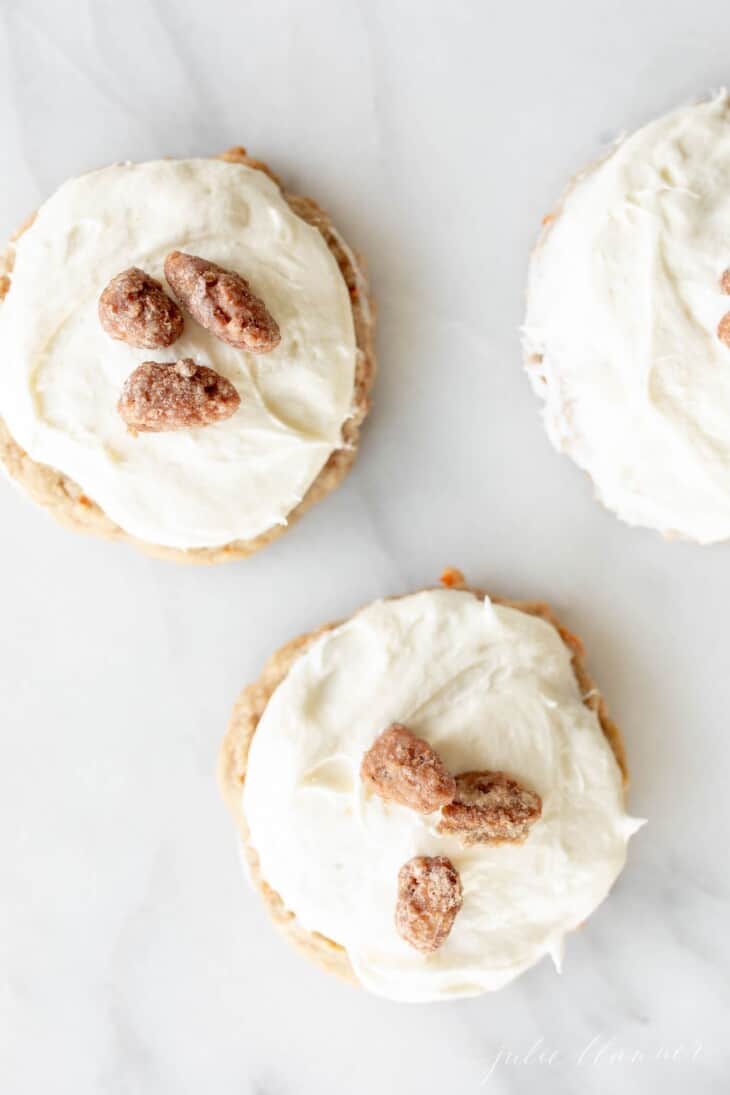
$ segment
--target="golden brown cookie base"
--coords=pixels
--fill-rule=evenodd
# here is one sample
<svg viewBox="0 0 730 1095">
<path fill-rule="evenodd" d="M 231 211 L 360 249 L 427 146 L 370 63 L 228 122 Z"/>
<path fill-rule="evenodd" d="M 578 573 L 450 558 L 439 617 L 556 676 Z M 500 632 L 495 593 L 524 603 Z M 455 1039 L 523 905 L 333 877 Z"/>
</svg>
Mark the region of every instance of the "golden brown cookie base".
<svg viewBox="0 0 730 1095">
<path fill-rule="evenodd" d="M 299 951 L 325 969 L 355 984 L 359 984 L 344 948 L 322 935 L 306 930 L 299 925 L 294 914 L 286 909 L 281 898 L 261 876 L 256 852 L 249 843 L 247 826 L 242 807 L 242 791 L 245 780 L 250 746 L 259 722 L 274 691 L 287 675 L 293 664 L 319 636 L 341 625 L 339 620 L 288 642 L 270 657 L 257 681 L 244 689 L 236 702 L 220 752 L 218 774 L 222 794 L 237 826 L 253 881 L 260 892 L 276 925 Z M 585 668 L 582 642 L 562 626 L 548 605 L 540 602 L 520 602 L 490 596 L 493 601 L 544 619 L 555 627 L 571 654 L 572 665 L 585 705 L 596 713 L 621 771 L 625 792 L 628 786 L 628 770 L 623 740 L 617 725 L 610 719 L 604 700 Z M 484 591 L 463 586 L 476 597 L 485 597 Z"/>
<path fill-rule="evenodd" d="M 151 555 L 180 562 L 212 564 L 249 556 L 278 537 L 314 503 L 327 495 L 342 481 L 355 460 L 361 425 L 370 407 L 370 394 L 376 371 L 373 340 L 374 311 L 362 258 L 353 256 L 336 231 L 328 216 L 312 199 L 287 193 L 268 166 L 248 156 L 243 148 L 235 147 L 218 157 L 226 162 L 246 165 L 265 172 L 279 185 L 291 209 L 301 218 L 320 231 L 337 262 L 350 294 L 357 347 L 357 358 L 351 415 L 342 426 L 342 446 L 333 452 L 299 504 L 287 515 L 287 525 L 278 525 L 250 540 L 237 540 L 220 547 L 180 549 L 151 544 L 130 535 L 113 522 L 95 502 L 72 480 L 56 469 L 33 461 L 13 438 L 4 421 L 0 417 L 0 459 L 12 477 L 62 524 L 73 529 L 131 543 Z M 0 302 L 10 289 L 14 253 L 12 246 L 0 260 Z M 31 216 L 11 239 L 16 240 L 33 222 Z"/>
</svg>

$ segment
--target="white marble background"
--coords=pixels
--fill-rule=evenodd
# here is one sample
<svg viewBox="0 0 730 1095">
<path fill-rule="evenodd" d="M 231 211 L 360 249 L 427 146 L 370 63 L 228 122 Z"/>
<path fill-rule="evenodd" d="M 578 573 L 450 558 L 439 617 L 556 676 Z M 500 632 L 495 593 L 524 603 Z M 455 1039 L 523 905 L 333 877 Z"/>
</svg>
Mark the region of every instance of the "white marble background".
<svg viewBox="0 0 730 1095">
<path fill-rule="evenodd" d="M 181 1093 L 227 1095 L 323 1095 L 491 1090 L 498 1093 L 719 1092 L 730 1081 L 730 946 L 727 873 L 730 548 L 671 544 L 621 525 L 594 503 L 586 478 L 548 446 L 520 362 L 518 337 L 527 249 L 565 179 L 619 132 L 729 79 L 730 22 L 721 0 L 506 3 L 422 0 L 204 0 L 0 0 L 1 236 L 67 176 L 116 159 L 211 153 L 237 142 L 270 161 L 296 189 L 319 197 L 354 244 L 367 252 L 379 302 L 381 375 L 361 457 L 348 483 L 280 542 L 251 561 L 207 571 L 181 568 L 66 532 L 8 487 L 0 488 L 0 735 L 0 1090 L 4 1095 Z M 326 978 L 282 944 L 240 877 L 234 838 L 213 780 L 217 746 L 236 692 L 280 641 L 377 596 L 432 582 L 447 563 L 505 594 L 549 597 L 587 642 L 591 663 L 626 734 L 633 770 L 632 809 L 651 819 L 633 846 L 628 868 L 607 903 L 569 945 L 562 978 L 545 962 L 498 996 L 430 1007 L 391 1005 Z"/>
</svg>

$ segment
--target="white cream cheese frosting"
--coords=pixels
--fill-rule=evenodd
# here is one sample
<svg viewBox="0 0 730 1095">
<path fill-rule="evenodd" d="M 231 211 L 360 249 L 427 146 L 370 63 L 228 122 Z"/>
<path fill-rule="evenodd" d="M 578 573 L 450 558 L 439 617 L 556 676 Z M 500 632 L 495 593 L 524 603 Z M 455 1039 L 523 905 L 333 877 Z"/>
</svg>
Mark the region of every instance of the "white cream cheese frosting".
<svg viewBox="0 0 730 1095">
<path fill-rule="evenodd" d="M 524 341 L 532 384 L 545 401 L 544 418 L 550 440 L 589 473 L 603 502 L 625 521 L 706 543 L 730 538 L 730 349 L 717 336 L 718 321 L 730 308 L 730 298 L 721 292 L 718 279 L 730 265 L 730 101 L 724 92 L 711 100 L 678 110 L 650 124 L 619 143 L 608 156 L 575 180 L 534 252 L 530 268 Z"/>
<path fill-rule="evenodd" d="M 583 704 L 567 650 L 555 629 L 543 620 L 463 592 L 439 590 L 374 603 L 317 641 L 296 661 L 271 698 L 253 736 L 243 794 L 243 809 L 262 875 L 305 929 L 323 934 L 343 946 L 361 983 L 372 992 L 397 1000 L 430 1001 L 499 989 L 548 953 L 559 963 L 564 935 L 581 924 L 605 897 L 625 862 L 627 842 L 640 823 L 626 815 L 620 770 L 595 714 Z M 457 838 L 437 833 L 439 812 L 426 816 L 382 799 L 365 788 L 358 773 L 363 756 L 381 730 L 399 720 L 434 746 L 451 771 L 502 769 L 542 795 L 543 811 L 523 845 L 463 847 Z M 448 855 L 461 877 L 464 903 L 444 944 L 430 956 L 415 951 L 397 933 L 394 921 L 399 867 L 415 855 Z"/>
<path fill-rule="evenodd" d="M 292 212 L 276 185 L 262 172 L 212 159 L 113 165 L 67 182 L 41 207 L 33 224 L 17 241 L 11 288 L 0 311 L 0 412 L 13 436 L 35 461 L 51 465 L 73 479 L 123 530 L 150 543 L 178 548 L 211 547 L 253 538 L 287 519 L 341 440 L 341 427 L 351 412 L 357 350 L 349 295 L 342 275 L 321 234 Z M 254 356 L 221 342 L 186 315 L 183 335 L 170 349 L 137 349 L 111 339 L 101 328 L 97 313 L 99 295 L 114 275 L 138 265 L 165 285 L 162 263 L 174 249 L 192 253 L 244 275 L 282 329 L 281 344 L 269 354 Z M 241 394 L 241 407 L 231 419 L 211 426 L 169 433 L 130 435 L 115 408 L 125 379 L 144 360 L 170 361 L 187 356 L 227 376 Z"/>
</svg>

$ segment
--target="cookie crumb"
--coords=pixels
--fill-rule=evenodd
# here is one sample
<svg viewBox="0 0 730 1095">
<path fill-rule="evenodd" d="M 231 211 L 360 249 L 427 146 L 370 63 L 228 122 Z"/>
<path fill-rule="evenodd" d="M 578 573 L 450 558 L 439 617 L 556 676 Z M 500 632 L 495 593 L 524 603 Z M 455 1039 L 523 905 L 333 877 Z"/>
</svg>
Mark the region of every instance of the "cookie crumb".
<svg viewBox="0 0 730 1095">
<path fill-rule="evenodd" d="M 449 568 L 444 570 L 440 577 L 440 583 L 447 588 L 464 588 L 466 583 L 464 574 L 457 568 Z"/>
</svg>

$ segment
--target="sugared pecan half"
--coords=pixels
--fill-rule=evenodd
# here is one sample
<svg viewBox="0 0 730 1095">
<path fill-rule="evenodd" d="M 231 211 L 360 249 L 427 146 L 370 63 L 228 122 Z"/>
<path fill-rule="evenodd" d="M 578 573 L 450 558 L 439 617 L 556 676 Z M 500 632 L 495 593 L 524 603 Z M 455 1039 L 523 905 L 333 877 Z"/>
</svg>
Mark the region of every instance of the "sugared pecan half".
<svg viewBox="0 0 730 1095">
<path fill-rule="evenodd" d="M 466 845 L 478 844 L 521 843 L 526 839 L 531 827 L 541 814 L 542 804 L 540 796 L 520 785 L 517 781 L 500 771 L 473 771 L 457 775 L 455 799 L 443 808 L 441 820 L 438 827 L 440 833 L 460 835 Z"/>
<path fill-rule="evenodd" d="M 361 766 L 361 778 L 383 799 L 393 801 L 422 813 L 429 813 L 452 801 L 455 791 L 455 780 L 431 746 L 415 735 L 404 725 L 395 723 L 380 734 L 364 756 Z"/>
<path fill-rule="evenodd" d="M 255 353 L 263 353 L 273 350 L 280 342 L 279 328 L 263 301 L 255 294 L 246 280 L 235 272 L 229 271 L 207 260 L 174 250 L 165 259 L 165 276 L 174 293 L 193 318 L 220 339 L 236 348 Z"/>
<path fill-rule="evenodd" d="M 240 406 L 240 398 L 234 386 L 225 378 L 209 367 L 198 365 L 190 358 L 171 363 L 144 362 L 125 381 L 117 410 L 132 432 L 161 432 L 207 425 L 229 418 Z"/>
<path fill-rule="evenodd" d="M 430 953 L 438 949 L 447 937 L 462 904 L 462 888 L 460 878 L 451 861 L 444 856 L 434 857 L 419 856 L 411 859 L 401 867 L 398 877 L 398 894 L 395 919 L 397 931 L 406 942 L 423 953 Z"/>
<path fill-rule="evenodd" d="M 109 283 L 100 296 L 98 307 L 99 320 L 104 329 L 113 339 L 120 340 L 139 348 L 163 348 L 172 345 L 182 334 L 184 320 L 178 305 L 165 293 L 160 283 L 141 269 L 133 267 L 115 276 Z"/>
</svg>

